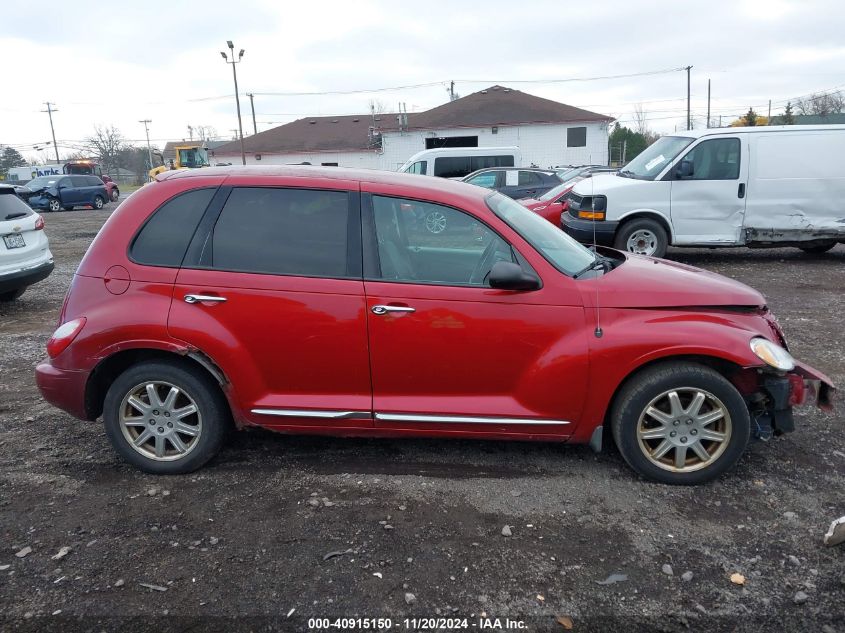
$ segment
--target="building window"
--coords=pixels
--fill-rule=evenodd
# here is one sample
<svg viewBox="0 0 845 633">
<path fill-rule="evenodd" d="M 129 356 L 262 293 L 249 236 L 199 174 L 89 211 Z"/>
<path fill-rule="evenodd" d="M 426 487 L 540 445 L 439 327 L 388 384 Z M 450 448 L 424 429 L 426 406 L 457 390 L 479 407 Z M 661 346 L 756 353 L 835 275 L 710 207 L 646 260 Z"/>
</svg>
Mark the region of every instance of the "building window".
<svg viewBox="0 0 845 633">
<path fill-rule="evenodd" d="M 454 137 L 441 137 L 427 138 L 425 139 L 426 149 L 434 149 L 452 147 L 478 147 L 478 136 L 456 136 Z"/>
<path fill-rule="evenodd" d="M 585 147 L 586 145 L 587 127 L 572 127 L 567 129 L 567 147 Z"/>
</svg>

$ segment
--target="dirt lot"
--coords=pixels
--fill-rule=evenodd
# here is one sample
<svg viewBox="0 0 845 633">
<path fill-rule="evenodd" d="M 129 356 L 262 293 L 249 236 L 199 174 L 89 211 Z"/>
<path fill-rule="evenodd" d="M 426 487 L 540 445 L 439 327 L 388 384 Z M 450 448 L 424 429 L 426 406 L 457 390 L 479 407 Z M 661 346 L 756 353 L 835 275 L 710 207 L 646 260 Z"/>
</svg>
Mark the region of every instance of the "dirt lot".
<svg viewBox="0 0 845 633">
<path fill-rule="evenodd" d="M 120 462 L 108 446 L 101 424 L 79 422 L 41 401 L 32 379 L 73 271 L 109 211 L 47 214 L 47 227 L 56 260 L 55 274 L 0 310 L 0 630 L 309 630 L 308 617 L 388 617 L 396 630 L 427 630 L 405 617 L 467 617 L 467 629 L 483 629 L 483 616 L 521 623 L 527 631 L 565 631 L 555 616 L 571 617 L 574 630 L 792 630 L 845 632 L 845 547 L 824 548 L 821 537 L 832 519 L 845 514 L 845 445 L 841 395 L 835 415 L 801 409 L 795 434 L 755 446 L 727 478 L 705 487 L 682 489 L 646 483 L 634 476 L 614 451 L 596 456 L 588 448 L 538 444 L 419 440 L 350 440 L 241 433 L 212 464 L 191 476 L 159 478 L 142 474 Z M 733 277 L 763 290 L 784 327 L 795 355 L 845 384 L 845 246 L 822 257 L 808 257 L 795 250 L 671 251 L 670 257 Z M 735 571 L 747 578 L 743 588 L 728 579 Z M 621 582 L 598 585 L 614 573 L 626 576 Z"/>
</svg>

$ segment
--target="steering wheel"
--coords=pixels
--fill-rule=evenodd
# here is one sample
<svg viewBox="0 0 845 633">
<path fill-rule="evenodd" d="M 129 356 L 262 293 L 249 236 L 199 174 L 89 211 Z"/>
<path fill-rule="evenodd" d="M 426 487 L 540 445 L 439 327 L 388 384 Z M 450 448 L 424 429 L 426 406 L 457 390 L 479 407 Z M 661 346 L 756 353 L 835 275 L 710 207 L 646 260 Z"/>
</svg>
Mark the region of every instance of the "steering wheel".
<svg viewBox="0 0 845 633">
<path fill-rule="evenodd" d="M 473 285 L 483 285 L 495 261 L 495 255 L 497 251 L 497 245 L 498 239 L 492 239 L 483 252 L 481 257 L 478 263 L 474 269 L 470 277 L 469 283 Z"/>
</svg>

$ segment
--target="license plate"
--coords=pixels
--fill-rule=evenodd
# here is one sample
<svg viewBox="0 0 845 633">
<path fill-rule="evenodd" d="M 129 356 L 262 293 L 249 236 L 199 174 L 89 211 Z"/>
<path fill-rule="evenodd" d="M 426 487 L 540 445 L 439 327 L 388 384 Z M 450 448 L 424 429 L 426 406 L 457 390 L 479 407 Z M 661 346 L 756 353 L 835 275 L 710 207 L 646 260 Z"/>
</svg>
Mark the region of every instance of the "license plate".
<svg viewBox="0 0 845 633">
<path fill-rule="evenodd" d="M 21 248 L 26 246 L 23 235 L 19 233 L 15 233 L 3 236 L 3 238 L 6 248 L 8 249 Z"/>
</svg>

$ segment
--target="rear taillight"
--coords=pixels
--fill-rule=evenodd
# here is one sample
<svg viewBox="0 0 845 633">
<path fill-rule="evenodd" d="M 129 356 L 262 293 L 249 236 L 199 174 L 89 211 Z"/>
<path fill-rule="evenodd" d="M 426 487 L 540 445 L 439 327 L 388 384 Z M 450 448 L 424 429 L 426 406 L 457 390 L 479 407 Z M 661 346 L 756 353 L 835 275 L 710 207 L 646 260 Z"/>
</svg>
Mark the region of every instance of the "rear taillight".
<svg viewBox="0 0 845 633">
<path fill-rule="evenodd" d="M 46 347 L 48 355 L 53 359 L 67 348 L 81 331 L 87 320 L 84 316 L 67 322 L 59 326 L 48 341 Z"/>
<path fill-rule="evenodd" d="M 43 217 L 39 215 L 35 223 L 34 230 L 43 230 L 45 226 L 45 223 Z"/>
</svg>

